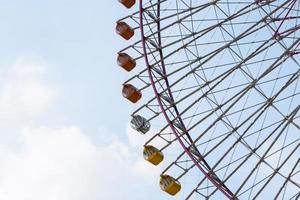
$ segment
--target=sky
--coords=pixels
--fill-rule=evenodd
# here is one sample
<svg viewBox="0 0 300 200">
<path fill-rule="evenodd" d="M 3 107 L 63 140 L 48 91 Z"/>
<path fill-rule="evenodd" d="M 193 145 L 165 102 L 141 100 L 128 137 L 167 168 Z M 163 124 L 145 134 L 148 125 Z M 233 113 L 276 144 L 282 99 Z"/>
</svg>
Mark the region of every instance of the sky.
<svg viewBox="0 0 300 200">
<path fill-rule="evenodd" d="M 85 1 L 63 0 L 40 1 L 36 0 L 0 0 L 0 7 L 0 159 L 0 200 L 113 200 L 128 199 L 132 200 L 175 199 L 161 192 L 158 183 L 161 168 L 151 166 L 142 159 L 141 153 L 143 141 L 129 126 L 130 113 L 136 108 L 121 97 L 121 84 L 130 76 L 116 66 L 116 52 L 129 44 L 116 35 L 114 29 L 116 20 L 132 12 L 125 9 L 116 1 L 109 1 L 89 0 Z"/>
</svg>

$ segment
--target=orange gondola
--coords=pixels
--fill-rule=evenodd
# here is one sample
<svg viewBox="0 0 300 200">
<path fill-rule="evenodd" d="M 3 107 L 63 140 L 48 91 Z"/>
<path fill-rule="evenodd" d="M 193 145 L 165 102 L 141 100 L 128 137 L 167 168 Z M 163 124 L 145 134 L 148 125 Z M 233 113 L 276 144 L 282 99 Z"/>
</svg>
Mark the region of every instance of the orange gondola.
<svg viewBox="0 0 300 200">
<path fill-rule="evenodd" d="M 118 21 L 116 26 L 116 30 L 117 34 L 118 34 L 125 39 L 128 40 L 132 37 L 133 37 L 134 33 L 134 32 L 133 28 L 128 25 L 127 23 L 120 21 Z"/>
<path fill-rule="evenodd" d="M 135 60 L 131 57 L 128 54 L 119 52 L 118 54 L 117 61 L 118 65 L 127 71 L 131 71 L 134 67 L 135 69 L 136 64 Z"/>
<path fill-rule="evenodd" d="M 141 92 L 136 89 L 133 85 L 129 84 L 124 84 L 123 86 L 122 93 L 124 97 L 133 103 L 134 103 L 138 102 L 141 98 L 142 96 Z"/>
<path fill-rule="evenodd" d="M 126 8 L 130 8 L 135 4 L 136 0 L 120 0 L 118 1 L 126 7 Z"/>
</svg>

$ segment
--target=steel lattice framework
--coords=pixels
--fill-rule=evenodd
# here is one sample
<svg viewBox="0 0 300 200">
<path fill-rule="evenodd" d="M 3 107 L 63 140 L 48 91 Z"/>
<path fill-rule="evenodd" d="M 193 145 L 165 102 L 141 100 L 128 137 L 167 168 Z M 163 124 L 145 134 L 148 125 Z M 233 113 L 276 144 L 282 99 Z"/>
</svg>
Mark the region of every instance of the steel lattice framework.
<svg viewBox="0 0 300 200">
<path fill-rule="evenodd" d="M 152 144 L 158 147 L 167 157 L 162 174 L 170 174 L 177 180 L 182 182 L 186 199 L 252 199 L 298 199 L 300 195 L 300 86 L 300 22 L 300 1 L 296 0 L 162 0 L 138 0 L 139 9 L 134 13 L 119 20 L 130 24 L 136 32 L 137 41 L 120 51 L 131 55 L 137 63 L 137 68 L 141 70 L 125 82 L 136 86 L 143 95 L 142 104 L 131 116 L 141 115 L 151 123 L 161 128 L 152 134 L 146 145 Z"/>
</svg>

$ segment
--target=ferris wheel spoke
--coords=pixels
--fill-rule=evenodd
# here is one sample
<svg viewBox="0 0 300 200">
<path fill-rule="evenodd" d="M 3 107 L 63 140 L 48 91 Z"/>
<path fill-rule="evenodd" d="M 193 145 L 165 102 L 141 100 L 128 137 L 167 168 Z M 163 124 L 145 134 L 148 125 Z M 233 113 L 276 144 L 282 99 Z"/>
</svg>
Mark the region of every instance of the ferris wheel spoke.
<svg viewBox="0 0 300 200">
<path fill-rule="evenodd" d="M 233 51 L 236 55 L 242 59 L 240 48 L 238 46 L 239 53 L 235 53 L 236 52 L 232 50 L 232 53 Z M 250 74 L 250 76 L 246 71 L 245 74 L 247 74 L 250 78 L 251 76 L 252 81 L 254 78 L 253 79 L 250 71 L 247 66 L 246 64 L 246 68 L 248 72 L 249 70 Z M 226 32 L 233 38 L 235 38 L 235 36 L 230 34 L 231 33 Z M 241 69 L 241 70 L 245 71 L 242 69 Z M 225 28 L 224 30 L 226 31 Z M 258 87 L 259 89 L 259 84 Z"/>
<path fill-rule="evenodd" d="M 263 161 L 264 158 L 273 146 L 285 129 L 289 124 L 290 123 L 290 119 L 294 117 L 299 110 L 299 107 L 298 109 L 294 111 L 293 115 L 289 118 L 286 124 L 276 137 L 271 144 L 266 150 L 262 157 L 260 159 L 255 166 L 250 172 L 248 176 L 245 179 L 237 190 L 235 194 L 238 194 L 239 192 L 250 178 L 251 176 L 257 168 Z M 295 149 L 296 150 L 298 149 L 299 145 L 300 144 L 298 144 Z M 274 170 L 275 173 L 279 173 L 278 171 Z"/>
<path fill-rule="evenodd" d="M 270 128 L 278 124 L 279 123 L 280 123 L 284 120 L 281 120 L 277 121 L 269 125 L 267 125 L 255 131 L 250 132 L 249 134 L 245 134 L 244 139 L 248 139 L 247 138 L 252 136 L 256 134 L 258 134 L 265 130 Z M 231 131 L 228 131 L 224 133 L 217 136 L 213 137 L 198 144 L 196 145 L 198 146 L 202 146 L 210 142 L 213 142 L 215 140 L 222 138 L 222 137 L 227 135 L 230 134 Z M 295 117 L 295 119 L 298 118 L 300 117 Z"/>
<path fill-rule="evenodd" d="M 253 56 L 253 55 L 252 54 L 252 56 Z"/>
<path fill-rule="evenodd" d="M 298 192 L 298 193 L 294 195 L 294 196 L 289 199 L 290 200 L 295 200 L 299 199 L 300 195 L 300 192 Z"/>
<path fill-rule="evenodd" d="M 265 105 L 264 105 L 259 109 L 263 109 L 261 113 L 254 119 L 253 124 L 252 122 L 248 128 L 247 128 L 237 141 L 241 140 L 243 135 L 245 135 L 247 130 L 249 130 L 252 125 L 253 127 L 253 125 L 264 112 L 267 107 L 264 108 Z M 245 123 L 253 116 L 258 112 L 256 111 L 251 115 L 249 115 L 251 116 L 247 118 L 249 119 L 247 119 L 241 124 L 234 129 L 232 130 L 234 131 L 238 131 L 239 128 Z M 218 146 L 222 143 L 228 138 L 229 138 L 229 135 L 226 137 L 221 141 L 205 155 L 203 156 L 205 156 L 211 152 Z M 203 133 L 199 135 L 201 136 L 195 140 L 196 143 L 198 139 L 199 140 L 202 135 L 204 135 Z M 273 103 L 267 102 L 266 106 L 269 106 Z M 228 149 L 228 153 L 233 147 L 232 145 L 232 147 Z M 207 130 L 203 132 L 205 133 L 208 129 L 209 130 L 210 127 L 206 129 Z M 274 99 L 277 97 L 273 98 L 275 97 L 272 98 Z M 251 147 L 250 150 L 252 151 Z M 236 141 L 235 145 L 237 143 Z M 223 154 L 226 155 L 226 154 L 227 153 Z M 242 144 L 244 144 L 243 142 Z M 278 93 L 277 94 L 278 96 Z"/>
<path fill-rule="evenodd" d="M 232 175 L 234 175 L 237 170 L 241 168 L 241 166 L 243 166 L 248 160 L 251 156 L 256 155 L 252 153 L 249 153 L 247 157 L 233 170 L 232 169 L 232 173 L 231 173 L 223 180 L 224 184 Z M 258 145 L 254 151 L 253 149 L 253 152 L 257 151 L 270 137 L 269 135 L 259 146 Z M 241 183 L 243 183 L 247 182 L 247 181 L 249 177 L 247 178 L 245 178 L 244 182 Z M 259 161 L 260 162 L 264 162 L 264 161 L 261 157 Z M 275 129 L 278 130 L 279 128 L 282 124 L 281 124 Z M 271 168 L 273 167 L 267 164 L 269 163 L 264 163 L 266 164 Z M 271 135 L 276 132 L 274 130 Z M 279 173 L 280 175 L 284 177 L 283 175 Z M 217 191 L 215 190 L 213 193 L 214 193 Z M 285 122 L 287 121 L 285 118 Z M 275 169 L 272 170 L 276 171 Z M 239 192 L 234 193 L 236 194 Z"/>
<path fill-rule="evenodd" d="M 200 121 L 194 125 L 194 127 L 198 125 L 198 124 L 202 122 L 203 121 Z M 268 71 L 269 74 L 271 71 L 266 70 Z M 257 83 L 258 81 L 260 79 L 257 79 Z M 257 88 L 255 86 L 252 88 Z M 266 74 L 263 74 L 264 77 Z M 299 69 L 298 72 L 296 73 L 299 73 Z M 294 76 L 296 74 L 295 72 Z M 275 69 L 274 67 L 273 70 Z M 273 104 L 272 106 L 274 106 Z M 277 65 L 278 67 L 278 64 Z M 297 75 L 297 77 L 298 77 L 298 76 Z M 267 99 L 268 99 L 268 98 L 267 97 Z M 276 107 L 275 106 L 275 108 L 276 108 Z M 193 127 L 192 126 L 192 128 L 193 128 Z"/>
<path fill-rule="evenodd" d="M 221 26 L 222 25 L 222 22 L 218 23 L 216 27 L 223 27 Z M 230 18 L 231 21 L 233 19 L 235 18 L 231 16 L 227 18 Z M 198 38 L 196 38 L 193 36 L 195 39 L 198 39 Z M 231 18 L 233 18 L 231 19 Z"/>
<path fill-rule="evenodd" d="M 294 166 L 293 167 L 286 180 L 285 180 L 280 188 L 276 194 L 274 198 L 277 199 L 278 199 L 281 193 L 283 193 L 282 196 L 283 197 L 284 197 L 285 191 L 287 187 L 288 183 L 288 180 L 291 179 L 291 178 L 293 174 L 296 169 L 296 168 L 299 164 L 300 163 L 300 159 L 298 159 L 298 160 Z"/>
<path fill-rule="evenodd" d="M 227 165 L 232 165 L 236 162 L 237 162 L 242 159 L 246 157 L 247 157 L 244 161 L 237 166 L 234 170 L 231 171 L 233 171 L 226 179 L 225 178 L 223 182 L 228 181 L 228 180 L 235 172 L 236 171 L 250 158 L 253 154 L 254 153 L 249 152 L 251 153 L 246 154 L 243 156 L 233 161 L 229 164 Z M 214 170 L 217 172 L 223 168 L 227 166 L 225 165 L 226 166 L 222 166 L 221 168 Z M 199 188 L 201 184 L 199 184 L 198 186 Z M 256 148 L 259 149 L 259 146 Z M 261 145 L 264 143 L 263 141 Z M 215 189 L 215 191 L 213 193 L 217 191 Z M 280 124 L 279 128 L 281 126 Z M 194 190 L 193 192 L 195 192 Z M 192 195 L 191 193 L 190 195 Z"/>
<path fill-rule="evenodd" d="M 147 133 L 143 154 L 145 159 L 155 165 L 164 160 L 160 183 L 162 190 L 173 195 L 183 188 L 185 199 L 219 199 L 225 196 L 229 199 L 296 199 L 300 197 L 299 188 L 299 170 L 300 115 L 299 99 L 300 95 L 300 3 L 295 0 L 247 0 L 243 1 L 231 0 L 140 0 L 139 10 L 121 19 L 117 22 L 125 22 L 133 28 L 129 31 L 141 31 L 141 39 L 122 49 L 118 55 L 126 55 L 139 71 L 132 75 L 124 84 L 134 86 L 136 94 L 140 95 L 140 107 L 133 112 L 131 124 L 133 128 L 143 134 Z M 118 0 L 128 8 L 136 1 L 126 0 Z M 175 184 L 172 191 L 166 188 L 170 183 Z M 133 97 L 123 96 L 134 103 Z M 154 160 L 147 155 L 156 155 Z"/>
<path fill-rule="evenodd" d="M 185 171 L 185 173 L 186 173 L 186 172 Z"/>
<path fill-rule="evenodd" d="M 279 171 L 286 163 L 289 159 L 289 158 L 293 156 L 294 153 L 298 150 L 300 145 L 298 144 L 290 153 L 285 159 L 281 165 L 279 166 L 278 167 L 271 175 L 261 188 L 260 188 L 253 198 L 253 199 L 257 199 L 257 198 L 262 191 L 267 187 L 270 182 L 274 177 L 276 175 L 276 171 Z M 292 169 L 291 173 L 293 170 L 297 165 L 297 162 Z M 286 180 L 290 179 L 289 178 L 288 176 Z M 298 189 L 300 189 L 300 186 L 298 186 Z"/>
<path fill-rule="evenodd" d="M 260 105 L 264 103 L 266 101 L 262 101 L 261 103 L 254 104 L 250 106 L 246 107 L 244 107 L 241 109 L 227 114 L 224 116 L 228 117 L 232 115 L 234 115 L 238 113 L 242 113 L 243 111 L 248 110 L 252 108 Z M 207 113 L 214 110 L 214 108 L 210 108 L 212 109 L 205 110 L 199 113 L 195 113 L 192 115 L 188 116 L 182 119 L 184 120 L 193 119 L 191 118 L 198 116 L 196 115 L 201 115 L 205 113 Z M 262 85 L 269 82 L 274 82 L 272 81 L 283 79 L 289 77 L 294 74 L 290 74 L 279 77 L 278 77 L 275 79 L 268 80 L 260 83 L 258 83 L 258 85 Z M 286 97 L 279 99 L 273 102 L 276 103 L 277 103 L 281 101 L 285 100 L 289 98 L 293 98 L 295 96 L 299 95 L 300 92 L 295 92 L 295 93 Z M 241 87 L 246 86 L 249 84 L 247 83 L 235 86 L 233 86 L 226 89 L 229 90 Z M 224 91 L 223 89 L 221 90 L 214 91 L 211 93 L 217 94 L 222 92 Z"/>
<path fill-rule="evenodd" d="M 175 71 L 170 73 L 167 75 L 165 76 L 169 76 L 173 75 L 178 72 L 185 68 L 185 67 L 190 65 L 191 64 L 193 63 L 188 63 L 187 65 L 180 68 Z M 198 67 L 200 67 L 200 64 L 199 66 L 194 69 L 193 69 L 189 72 L 188 73 L 188 74 L 192 73 L 197 70 Z M 158 61 L 152 64 L 154 67 L 157 63 L 158 65 Z M 221 50 L 218 50 L 214 51 L 218 53 L 220 52 L 217 52 Z M 193 62 L 196 62 L 200 59 L 197 59 Z M 177 84 L 180 80 L 181 81 L 181 79 L 177 81 Z M 206 62 L 210 59 L 208 59 L 204 62 Z M 225 45 L 228 46 L 231 44 L 229 42 L 229 45 Z M 216 55 L 211 55 L 213 56 L 209 56 L 212 57 Z M 221 51 L 223 49 L 222 47 Z M 232 41 L 231 43 L 233 43 Z M 143 72 L 145 72 L 144 70 Z M 148 87 L 147 85 L 146 87 Z"/>
<path fill-rule="evenodd" d="M 241 94 L 245 94 L 252 88 L 247 85 L 243 90 L 241 90 L 228 100 L 226 101 L 228 102 L 223 103 L 222 107 L 228 103 L 232 100 L 236 98 L 235 97 L 241 93 Z M 203 121 L 198 121 L 197 123 L 190 127 L 190 129 L 194 128 L 196 126 Z M 215 84 L 212 88 L 211 86 L 211 90 L 215 87 L 217 86 Z M 220 80 L 217 84 L 223 81 L 224 80 Z M 182 115 L 186 110 L 185 110 L 180 114 Z M 203 94 L 200 98 L 202 97 L 203 99 L 204 95 Z M 252 84 L 254 88 L 254 84 L 252 82 Z M 236 103 L 239 100 L 235 100 Z M 212 113 L 208 114 L 210 115 L 214 114 Z M 258 78 L 256 82 L 259 80 Z M 218 109 L 220 108 L 215 108 Z M 277 65 L 278 67 L 278 64 Z"/>
<path fill-rule="evenodd" d="M 179 50 L 183 49 L 186 46 L 193 42 L 194 42 L 194 40 L 198 39 L 202 36 L 215 28 L 216 28 L 222 24 L 228 21 L 228 19 L 217 24 L 213 25 L 212 26 L 202 30 L 199 32 L 193 33 L 186 37 L 182 38 L 179 39 L 173 42 L 163 46 L 162 48 L 166 48 L 175 44 L 179 42 L 181 42 L 189 38 L 190 37 L 194 37 L 194 39 L 190 41 L 184 46 L 179 48 L 178 50 L 167 55 L 165 55 L 165 59 L 166 59 Z M 231 16 L 230 16 L 232 19 L 248 13 L 249 12 L 250 12 L 249 10 L 244 12 L 245 13 L 241 12 L 245 10 L 250 6 L 247 6 L 237 12 Z M 160 29 L 163 31 L 164 29 L 165 28 Z M 199 34 L 203 32 L 203 34 L 199 35 Z M 196 11 L 195 13 L 197 13 Z M 180 20 L 179 21 L 180 23 Z M 197 36 L 198 35 L 200 36 Z M 198 37 L 195 37 L 196 36 Z"/>
</svg>

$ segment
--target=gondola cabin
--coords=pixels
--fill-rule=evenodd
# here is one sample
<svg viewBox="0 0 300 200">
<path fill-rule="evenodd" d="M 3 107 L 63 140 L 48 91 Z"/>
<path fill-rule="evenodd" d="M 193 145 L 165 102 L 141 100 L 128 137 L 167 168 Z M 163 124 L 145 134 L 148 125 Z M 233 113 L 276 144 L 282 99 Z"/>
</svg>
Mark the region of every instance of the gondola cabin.
<svg viewBox="0 0 300 200">
<path fill-rule="evenodd" d="M 125 7 L 129 9 L 130 8 L 135 4 L 136 0 L 119 0 L 119 2 L 125 6 Z"/>
<path fill-rule="evenodd" d="M 133 103 L 134 103 L 138 102 L 141 98 L 142 96 L 141 92 L 136 89 L 133 85 L 129 84 L 124 84 L 123 87 L 122 91 L 123 97 L 124 97 Z"/>
<path fill-rule="evenodd" d="M 179 182 L 172 177 L 168 175 L 161 175 L 160 182 L 160 186 L 162 190 L 173 196 L 177 194 L 181 189 L 181 186 Z"/>
<path fill-rule="evenodd" d="M 118 54 L 117 61 L 118 65 L 127 71 L 130 71 L 135 68 L 136 64 L 135 60 L 131 57 L 128 54 L 119 52 Z"/>
<path fill-rule="evenodd" d="M 116 25 L 116 33 L 122 37 L 126 40 L 128 40 L 134 35 L 134 31 L 133 28 L 130 27 L 127 23 L 120 21 L 118 21 Z"/>
<path fill-rule="evenodd" d="M 144 159 L 155 165 L 157 165 L 163 161 L 164 157 L 163 153 L 156 148 L 150 145 L 146 145 L 145 147 L 144 145 L 143 155 Z"/>
<path fill-rule="evenodd" d="M 132 128 L 142 134 L 145 134 L 150 130 L 151 126 L 150 122 L 145 118 L 139 115 L 134 115 L 132 118 L 130 123 Z"/>
</svg>

